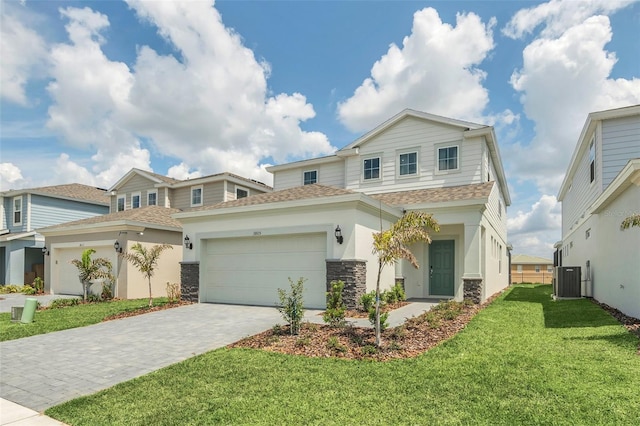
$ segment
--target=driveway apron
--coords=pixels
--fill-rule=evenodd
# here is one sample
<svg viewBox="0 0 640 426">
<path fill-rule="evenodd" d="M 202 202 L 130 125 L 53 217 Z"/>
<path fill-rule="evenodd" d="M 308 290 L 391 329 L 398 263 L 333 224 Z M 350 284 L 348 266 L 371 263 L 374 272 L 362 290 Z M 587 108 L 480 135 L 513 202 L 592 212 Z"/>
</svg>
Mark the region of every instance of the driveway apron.
<svg viewBox="0 0 640 426">
<path fill-rule="evenodd" d="M 0 397 L 37 411 L 42 411 L 50 407 L 80 396 L 88 395 L 202 353 L 225 346 L 242 338 L 265 330 L 283 320 L 276 308 L 211 304 L 195 304 L 73 329 L 4 342 L 0 343 Z"/>
</svg>

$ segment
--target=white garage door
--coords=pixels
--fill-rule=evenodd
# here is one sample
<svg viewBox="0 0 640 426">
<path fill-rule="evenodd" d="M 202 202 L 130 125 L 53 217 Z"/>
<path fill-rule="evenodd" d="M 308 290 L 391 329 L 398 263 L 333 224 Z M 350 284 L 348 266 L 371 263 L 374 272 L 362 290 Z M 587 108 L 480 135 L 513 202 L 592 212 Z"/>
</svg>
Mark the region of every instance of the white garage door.
<svg viewBox="0 0 640 426">
<path fill-rule="evenodd" d="M 278 301 L 277 288 L 290 289 L 288 277 L 295 281 L 300 277 L 306 278 L 303 297 L 305 306 L 311 308 L 326 308 L 326 234 L 317 234 L 302 234 L 287 236 L 272 236 L 226 239 L 212 239 L 206 241 L 204 254 L 205 266 L 203 273 L 202 295 L 201 300 L 207 302 L 274 306 Z"/>
<path fill-rule="evenodd" d="M 74 259 L 81 259 L 82 253 L 87 247 L 79 247 L 75 248 L 69 248 L 57 249 L 50 255 L 54 256 L 51 260 L 52 274 L 51 273 L 52 284 L 52 290 L 54 294 L 82 295 L 83 291 L 82 286 L 79 280 L 79 274 L 77 268 L 70 262 Z M 97 251 L 91 256 L 94 258 L 102 257 L 111 260 L 113 263 L 114 251 L 113 246 L 101 246 L 96 247 L 90 247 Z M 100 293 L 102 287 L 98 284 L 94 284 L 91 289 L 94 293 Z"/>
</svg>

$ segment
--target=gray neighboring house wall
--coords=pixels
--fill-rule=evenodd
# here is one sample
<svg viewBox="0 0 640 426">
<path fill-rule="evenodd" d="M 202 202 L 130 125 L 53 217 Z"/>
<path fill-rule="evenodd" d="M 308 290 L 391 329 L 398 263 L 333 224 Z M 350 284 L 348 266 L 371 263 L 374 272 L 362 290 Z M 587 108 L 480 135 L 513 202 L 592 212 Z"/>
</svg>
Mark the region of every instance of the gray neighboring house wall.
<svg viewBox="0 0 640 426">
<path fill-rule="evenodd" d="M 0 193 L 0 201 L 2 221 L 2 228 L 0 232 L 0 284 L 30 284 L 36 276 L 44 278 L 43 272 L 44 256 L 43 252 L 44 238 L 37 229 L 71 221 L 103 215 L 109 212 L 109 196 L 106 190 L 76 183 L 62 185 L 5 191 Z"/>
</svg>

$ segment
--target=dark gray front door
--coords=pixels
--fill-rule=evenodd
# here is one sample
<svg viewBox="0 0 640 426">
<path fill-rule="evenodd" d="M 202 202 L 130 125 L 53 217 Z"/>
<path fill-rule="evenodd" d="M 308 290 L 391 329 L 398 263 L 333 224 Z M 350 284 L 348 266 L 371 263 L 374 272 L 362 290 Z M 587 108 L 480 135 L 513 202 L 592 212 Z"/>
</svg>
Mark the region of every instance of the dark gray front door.
<svg viewBox="0 0 640 426">
<path fill-rule="evenodd" d="M 438 240 L 431 243 L 429 247 L 429 270 L 430 278 L 429 283 L 430 295 L 437 296 L 454 296 L 454 271 L 455 247 L 454 240 Z"/>
</svg>

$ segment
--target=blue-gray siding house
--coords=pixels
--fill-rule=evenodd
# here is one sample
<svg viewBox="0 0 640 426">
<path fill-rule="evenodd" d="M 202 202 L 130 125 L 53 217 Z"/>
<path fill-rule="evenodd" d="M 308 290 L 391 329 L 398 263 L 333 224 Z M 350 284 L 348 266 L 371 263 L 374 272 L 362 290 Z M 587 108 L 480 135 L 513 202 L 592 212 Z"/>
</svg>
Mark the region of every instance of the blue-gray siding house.
<svg viewBox="0 0 640 426">
<path fill-rule="evenodd" d="M 32 283 L 36 275 L 44 278 L 43 268 L 44 260 L 44 237 L 37 232 L 38 229 L 76 220 L 107 214 L 109 210 L 109 193 L 105 190 L 80 184 L 60 185 L 0 192 L 0 214 L 2 222 L 0 232 L 0 285 Z"/>
</svg>

